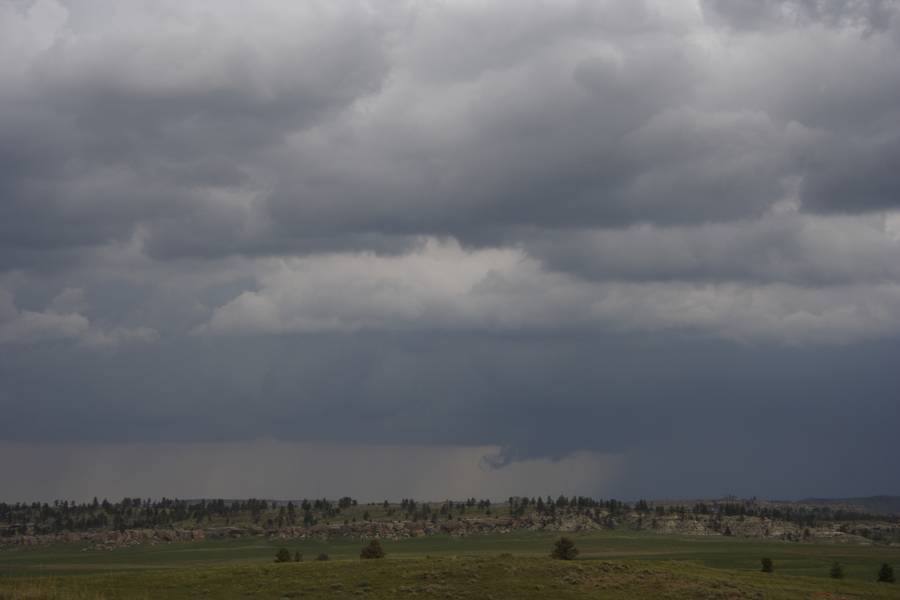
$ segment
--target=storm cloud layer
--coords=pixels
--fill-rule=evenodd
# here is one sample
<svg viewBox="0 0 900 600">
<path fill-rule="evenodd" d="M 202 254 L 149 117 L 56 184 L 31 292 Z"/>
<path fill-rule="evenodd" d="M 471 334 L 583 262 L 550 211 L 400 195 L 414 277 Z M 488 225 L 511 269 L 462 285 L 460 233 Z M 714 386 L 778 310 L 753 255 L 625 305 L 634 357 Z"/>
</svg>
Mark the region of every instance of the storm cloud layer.
<svg viewBox="0 0 900 600">
<path fill-rule="evenodd" d="M 0 441 L 31 443 L 242 443 L 262 439 L 324 444 L 498 448 L 482 466 L 567 457 L 582 451 L 616 457 L 616 479 L 598 482 L 596 492 L 661 495 L 740 491 L 749 494 L 900 492 L 900 474 L 875 480 L 886 457 L 900 455 L 892 427 L 900 405 L 900 168 L 900 2 L 893 0 L 636 0 L 316 2 L 189 0 L 103 4 L 81 0 L 7 0 L 0 10 Z M 736 467 L 754 460 L 782 465 L 769 469 Z"/>
</svg>

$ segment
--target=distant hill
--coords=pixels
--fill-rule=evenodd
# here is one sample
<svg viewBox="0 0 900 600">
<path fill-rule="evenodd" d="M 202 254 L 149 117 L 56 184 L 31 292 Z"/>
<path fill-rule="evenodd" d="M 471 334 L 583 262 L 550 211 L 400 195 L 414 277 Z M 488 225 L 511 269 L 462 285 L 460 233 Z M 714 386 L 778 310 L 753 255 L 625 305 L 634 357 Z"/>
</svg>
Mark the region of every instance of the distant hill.
<svg viewBox="0 0 900 600">
<path fill-rule="evenodd" d="M 900 515 L 900 496 L 882 495 L 865 497 L 829 499 L 821 498 L 809 498 L 798 501 L 798 504 L 817 506 L 828 506 L 834 508 L 839 507 L 863 513 L 885 515 Z"/>
</svg>

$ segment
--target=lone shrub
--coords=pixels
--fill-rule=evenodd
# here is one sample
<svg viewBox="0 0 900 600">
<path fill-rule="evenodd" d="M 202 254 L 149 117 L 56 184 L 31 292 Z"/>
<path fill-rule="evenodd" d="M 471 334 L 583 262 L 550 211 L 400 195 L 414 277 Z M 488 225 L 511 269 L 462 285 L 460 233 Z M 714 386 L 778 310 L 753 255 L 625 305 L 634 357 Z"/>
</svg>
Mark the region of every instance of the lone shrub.
<svg viewBox="0 0 900 600">
<path fill-rule="evenodd" d="M 298 550 L 294 555 L 294 562 L 300 562 L 303 560 L 303 556 Z"/>
<path fill-rule="evenodd" d="M 379 559 L 385 557 L 385 552 L 377 539 L 373 539 L 369 544 L 360 551 L 360 559 Z"/>
<path fill-rule="evenodd" d="M 761 559 L 761 571 L 765 573 L 771 573 L 774 571 L 774 567 L 773 562 L 771 558 L 766 557 Z"/>
<path fill-rule="evenodd" d="M 892 568 L 888 563 L 883 563 L 879 571 L 877 580 L 878 582 L 895 583 L 895 578 L 894 573 Z"/>
<path fill-rule="evenodd" d="M 572 541 L 568 538 L 562 537 L 555 542 L 553 550 L 551 553 L 551 558 L 562 560 L 571 560 L 575 559 L 579 552 Z"/>
<path fill-rule="evenodd" d="M 328 561 L 330 556 L 326 553 L 321 553 L 317 555 L 316 560 L 319 561 Z"/>
<path fill-rule="evenodd" d="M 275 562 L 278 563 L 291 562 L 291 554 L 287 548 L 282 547 L 278 550 L 275 558 Z"/>
<path fill-rule="evenodd" d="M 844 574 L 843 569 L 839 562 L 834 562 L 830 570 L 830 577 L 834 579 L 844 579 Z"/>
</svg>

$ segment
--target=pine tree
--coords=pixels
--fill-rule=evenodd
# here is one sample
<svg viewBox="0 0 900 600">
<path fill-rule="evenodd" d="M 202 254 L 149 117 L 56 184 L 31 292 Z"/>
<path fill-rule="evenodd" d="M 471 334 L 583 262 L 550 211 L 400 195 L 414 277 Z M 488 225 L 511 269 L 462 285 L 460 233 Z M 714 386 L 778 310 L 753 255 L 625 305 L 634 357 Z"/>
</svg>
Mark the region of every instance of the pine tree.
<svg viewBox="0 0 900 600">
<path fill-rule="evenodd" d="M 278 550 L 275 558 L 275 562 L 279 563 L 290 562 L 291 560 L 291 555 L 288 549 L 283 547 Z"/>
<path fill-rule="evenodd" d="M 888 563 L 883 563 L 879 571 L 877 581 L 880 582 L 895 583 L 895 578 L 894 573 L 892 568 Z"/>
<path fill-rule="evenodd" d="M 385 553 L 380 543 L 377 539 L 373 539 L 369 544 L 360 551 L 360 559 L 379 559 L 384 557 Z"/>
<path fill-rule="evenodd" d="M 844 574 L 843 569 L 839 562 L 834 562 L 830 570 L 830 577 L 834 579 L 840 579 L 844 578 Z"/>
<path fill-rule="evenodd" d="M 773 562 L 771 558 L 766 557 L 761 559 L 761 571 L 767 573 L 771 573 L 774 571 L 774 567 Z"/>
<path fill-rule="evenodd" d="M 551 553 L 551 558 L 562 560 L 573 560 L 577 556 L 579 552 L 572 541 L 568 538 L 562 536 L 554 545 L 553 551 Z"/>
</svg>

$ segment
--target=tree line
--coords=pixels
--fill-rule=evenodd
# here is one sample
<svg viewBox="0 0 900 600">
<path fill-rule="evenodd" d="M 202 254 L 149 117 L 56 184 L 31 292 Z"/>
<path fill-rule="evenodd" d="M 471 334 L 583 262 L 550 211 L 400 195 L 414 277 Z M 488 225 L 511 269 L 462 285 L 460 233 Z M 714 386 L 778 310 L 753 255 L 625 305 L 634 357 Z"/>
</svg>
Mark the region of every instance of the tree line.
<svg viewBox="0 0 900 600">
<path fill-rule="evenodd" d="M 193 500 L 164 498 L 158 500 L 126 497 L 114 503 L 106 499 L 82 503 L 66 500 L 41 503 L 0 503 L 0 535 L 33 534 L 50 534 L 68 531 L 117 530 L 148 528 L 248 525 L 269 528 L 313 526 L 321 522 L 370 520 L 374 513 L 379 519 L 435 522 L 474 515 L 507 514 L 515 519 L 531 515 L 550 518 L 577 513 L 615 525 L 615 520 L 628 512 L 651 518 L 674 515 L 683 518 L 701 516 L 710 517 L 713 527 L 725 517 L 757 517 L 790 522 L 808 528 L 824 522 L 845 521 L 879 521 L 898 522 L 898 516 L 884 516 L 833 508 L 762 504 L 752 501 L 700 502 L 690 504 L 652 503 L 642 499 L 635 502 L 560 495 L 555 498 L 538 496 L 509 497 L 505 504 L 476 498 L 438 503 L 421 502 L 406 497 L 395 505 L 387 501 L 362 505 L 348 495 L 335 500 L 323 498 L 284 502 L 253 498 L 240 500 L 208 499 Z M 726 524 L 721 530 L 728 536 L 729 531 Z"/>
</svg>

